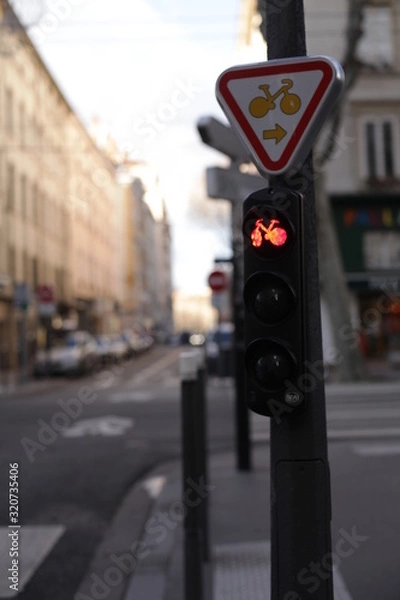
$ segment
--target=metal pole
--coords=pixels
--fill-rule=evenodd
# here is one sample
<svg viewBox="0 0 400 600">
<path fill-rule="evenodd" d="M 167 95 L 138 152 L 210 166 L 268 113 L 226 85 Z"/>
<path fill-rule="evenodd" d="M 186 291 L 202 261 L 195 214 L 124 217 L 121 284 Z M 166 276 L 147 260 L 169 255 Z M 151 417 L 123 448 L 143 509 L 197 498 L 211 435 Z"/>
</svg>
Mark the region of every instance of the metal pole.
<svg viewBox="0 0 400 600">
<path fill-rule="evenodd" d="M 231 202 L 233 265 L 233 285 L 232 293 L 233 297 L 234 333 L 234 346 L 233 359 L 235 386 L 235 421 L 236 463 L 238 471 L 251 471 L 250 421 L 249 410 L 244 400 L 244 318 L 243 295 L 243 245 L 241 228 L 242 216 L 242 203 Z"/>
<path fill-rule="evenodd" d="M 271 418 L 271 600 L 280 600 L 287 597 L 306 597 L 307 586 L 302 574 L 325 558 L 331 556 L 331 542 L 330 521 L 331 517 L 329 468 L 327 454 L 325 395 L 323 376 L 314 376 L 306 392 L 306 410 L 295 418 L 282 418 L 279 423 Z M 322 364 L 321 320 L 320 313 L 315 203 L 312 158 L 311 154 L 298 172 L 289 178 L 282 176 L 271 178 L 271 185 L 277 184 L 304 194 L 305 297 L 305 313 L 307 360 L 315 367 Z M 306 55 L 304 8 L 302 0 L 287 0 L 283 3 L 266 0 L 266 34 L 269 60 Z M 319 587 L 312 594 L 313 600 L 333 600 L 333 578 L 329 560 L 324 560 L 324 577 L 319 578 Z M 302 189 L 296 188 L 300 184 Z"/>
<path fill-rule="evenodd" d="M 207 432 L 207 410 L 206 387 L 206 376 L 205 357 L 203 352 L 199 350 L 197 356 L 198 363 L 197 380 L 197 397 L 196 401 L 197 415 L 198 448 L 199 460 L 200 465 L 199 470 L 200 477 L 204 480 L 206 487 L 208 483 L 208 455 Z M 209 508 L 208 495 L 201 502 L 201 515 L 203 543 L 203 556 L 204 562 L 209 562 L 211 554 L 210 549 L 208 512 Z"/>
<path fill-rule="evenodd" d="M 21 380 L 23 383 L 27 381 L 28 377 L 27 369 L 28 363 L 28 359 L 27 336 L 27 310 L 23 309 L 22 313 L 21 330 Z"/>
<path fill-rule="evenodd" d="M 198 411 L 199 383 L 197 375 L 198 365 L 198 359 L 195 353 L 189 352 L 180 354 L 181 398 L 182 432 L 183 480 L 183 501 L 186 508 L 184 523 L 184 594 L 185 600 L 203 600 L 204 594 L 202 561 L 204 554 L 201 528 L 202 524 L 201 503 L 186 501 L 186 493 L 189 480 L 200 486 L 201 468 L 201 463 L 199 459 Z"/>
</svg>

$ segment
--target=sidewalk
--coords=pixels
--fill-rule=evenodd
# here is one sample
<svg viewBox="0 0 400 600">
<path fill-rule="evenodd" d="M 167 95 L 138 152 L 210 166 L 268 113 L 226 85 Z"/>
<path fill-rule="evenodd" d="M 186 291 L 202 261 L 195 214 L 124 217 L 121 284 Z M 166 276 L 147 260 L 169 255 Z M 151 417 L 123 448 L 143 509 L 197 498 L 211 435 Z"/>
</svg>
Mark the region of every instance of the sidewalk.
<svg viewBox="0 0 400 600">
<path fill-rule="evenodd" d="M 268 600 L 270 586 L 270 545 L 269 448 L 266 435 L 261 443 L 253 441 L 253 469 L 249 472 L 239 472 L 236 468 L 234 450 L 214 453 L 209 456 L 209 523 L 212 557 L 208 570 L 210 586 L 204 600 Z M 109 589 L 108 600 L 185 600 L 183 586 L 184 576 L 183 531 L 182 525 L 184 506 L 182 499 L 182 477 L 181 460 L 162 464 L 153 471 L 127 495 L 123 509 L 117 516 L 112 527 L 113 533 L 100 550 L 102 561 L 101 573 L 104 581 L 106 572 L 117 564 L 123 573 L 123 584 Z M 212 403 L 214 398 L 223 396 L 227 399 L 228 413 L 227 418 L 231 418 L 233 391 L 232 381 L 226 380 L 225 385 L 208 385 L 208 402 Z M 334 572 L 335 598 L 342 600 L 352 600 L 339 571 Z M 340 392 L 340 384 L 327 385 L 327 395 Z M 79 600 L 98 597 L 89 594 L 89 586 L 85 588 L 85 596 L 78 596 Z M 400 382 L 384 384 L 390 392 L 395 386 L 400 391 Z M 265 418 L 262 426 L 267 434 L 270 422 Z M 145 522 L 138 523 L 139 515 L 148 514 Z M 366 384 L 350 384 L 363 388 Z M 138 496 L 141 502 L 139 511 Z M 111 549 L 114 557 L 110 559 Z"/>
</svg>

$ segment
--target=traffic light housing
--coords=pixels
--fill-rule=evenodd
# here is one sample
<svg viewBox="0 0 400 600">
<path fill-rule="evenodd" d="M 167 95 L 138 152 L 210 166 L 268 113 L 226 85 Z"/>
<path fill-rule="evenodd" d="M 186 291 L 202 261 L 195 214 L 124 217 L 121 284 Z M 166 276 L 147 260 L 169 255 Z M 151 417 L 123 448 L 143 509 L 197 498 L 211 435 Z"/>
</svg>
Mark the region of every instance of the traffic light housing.
<svg viewBox="0 0 400 600">
<path fill-rule="evenodd" d="M 249 408 L 262 415 L 279 418 L 304 408 L 304 397 L 298 386 L 304 367 L 305 354 L 304 283 L 303 230 L 303 198 L 301 194 L 283 188 L 273 187 L 254 192 L 245 200 L 243 213 L 244 253 L 245 354 L 245 397 Z"/>
</svg>

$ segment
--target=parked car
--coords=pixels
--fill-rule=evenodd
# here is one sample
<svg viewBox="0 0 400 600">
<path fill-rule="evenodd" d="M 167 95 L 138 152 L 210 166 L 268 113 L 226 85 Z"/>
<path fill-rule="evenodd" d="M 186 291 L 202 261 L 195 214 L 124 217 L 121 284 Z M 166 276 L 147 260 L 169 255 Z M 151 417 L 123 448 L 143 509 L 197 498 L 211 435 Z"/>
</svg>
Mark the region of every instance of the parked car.
<svg viewBox="0 0 400 600">
<path fill-rule="evenodd" d="M 109 340 L 111 356 L 112 361 L 116 362 L 120 362 L 129 357 L 130 346 L 128 342 L 120 335 L 114 335 L 110 336 Z"/>
<path fill-rule="evenodd" d="M 52 341 L 52 347 L 45 350 L 39 350 L 37 353 L 34 366 L 34 374 L 38 376 L 47 374 L 50 375 L 60 374 L 67 375 L 75 375 L 82 374 L 91 370 L 99 362 L 99 357 L 95 338 L 86 331 L 74 331 L 57 335 Z"/>
<path fill-rule="evenodd" d="M 128 355 L 133 356 L 137 355 L 151 348 L 154 342 L 153 337 L 145 331 L 126 330 L 122 332 L 121 337 L 128 345 Z"/>
<path fill-rule="evenodd" d="M 106 335 L 100 335 L 95 338 L 96 339 L 97 351 L 99 359 L 102 364 L 107 364 L 112 360 L 111 342 L 110 337 Z"/>
<path fill-rule="evenodd" d="M 205 345 L 206 361 L 207 369 L 210 374 L 217 375 L 223 377 L 230 376 L 234 373 L 232 368 L 233 360 L 234 325 L 230 322 L 224 322 L 214 329 L 210 331 L 206 338 Z"/>
</svg>

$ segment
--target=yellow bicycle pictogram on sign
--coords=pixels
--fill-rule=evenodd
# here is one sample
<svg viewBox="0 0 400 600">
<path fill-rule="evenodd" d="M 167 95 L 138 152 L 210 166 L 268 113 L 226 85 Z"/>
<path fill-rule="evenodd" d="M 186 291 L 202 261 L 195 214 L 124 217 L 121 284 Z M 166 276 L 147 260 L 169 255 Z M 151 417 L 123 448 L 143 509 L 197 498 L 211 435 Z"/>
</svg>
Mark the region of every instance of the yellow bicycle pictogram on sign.
<svg viewBox="0 0 400 600">
<path fill-rule="evenodd" d="M 294 115 L 301 109 L 301 100 L 299 96 L 289 91 L 293 86 L 293 79 L 285 78 L 281 80 L 282 85 L 274 95 L 269 92 L 270 84 L 262 84 L 257 87 L 264 92 L 265 96 L 257 96 L 250 102 L 249 107 L 250 114 L 256 118 L 264 118 L 268 113 L 276 108 L 275 100 L 282 95 L 280 102 L 280 110 L 286 115 Z M 274 130 L 263 130 L 263 139 L 274 139 L 277 144 L 287 133 L 278 123 Z"/>
</svg>

